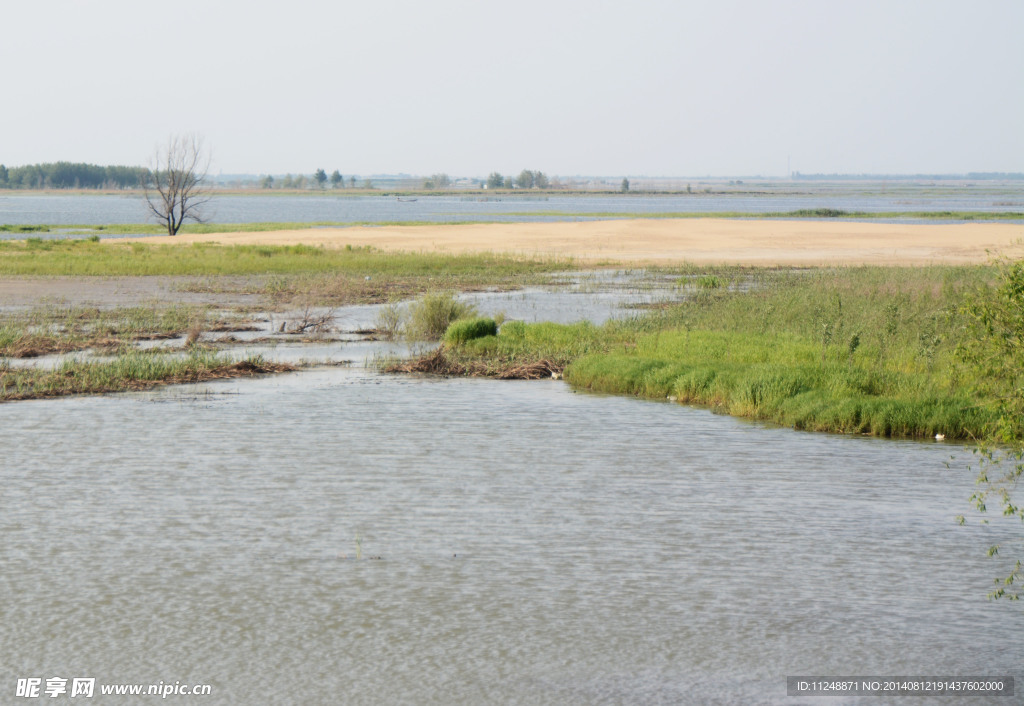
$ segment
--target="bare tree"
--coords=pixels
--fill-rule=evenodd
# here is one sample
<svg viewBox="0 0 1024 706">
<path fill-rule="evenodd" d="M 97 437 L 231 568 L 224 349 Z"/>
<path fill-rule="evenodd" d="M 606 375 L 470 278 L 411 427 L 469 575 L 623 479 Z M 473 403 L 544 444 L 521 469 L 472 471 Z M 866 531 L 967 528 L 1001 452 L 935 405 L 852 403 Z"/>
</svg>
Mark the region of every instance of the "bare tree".
<svg viewBox="0 0 1024 706">
<path fill-rule="evenodd" d="M 157 150 L 154 156 L 151 170 L 143 184 L 149 209 L 159 222 L 166 224 L 169 235 L 176 235 L 185 220 L 204 221 L 199 209 L 211 199 L 204 187 L 210 160 L 203 146 L 202 138 L 194 134 L 170 136 L 165 150 Z"/>
</svg>

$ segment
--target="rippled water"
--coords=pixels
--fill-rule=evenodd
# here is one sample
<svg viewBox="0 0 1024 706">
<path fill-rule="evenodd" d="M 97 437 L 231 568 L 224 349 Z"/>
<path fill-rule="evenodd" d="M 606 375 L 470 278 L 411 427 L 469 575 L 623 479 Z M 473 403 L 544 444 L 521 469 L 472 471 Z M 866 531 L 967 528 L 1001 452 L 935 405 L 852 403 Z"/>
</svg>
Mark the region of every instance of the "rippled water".
<svg viewBox="0 0 1024 706">
<path fill-rule="evenodd" d="M 984 600 L 994 566 L 982 552 L 996 530 L 955 525 L 974 480 L 960 461 L 947 468 L 948 446 L 810 434 L 762 427 L 676 405 L 574 393 L 559 381 L 510 382 L 389 377 L 362 370 L 329 369 L 252 381 L 233 381 L 132 395 L 2 405 L 0 413 L 6 440 L 0 522 L 0 647 L 6 690 L 17 676 L 87 675 L 102 681 L 210 683 L 215 693 L 203 703 L 692 703 L 785 702 L 786 674 L 1021 674 L 1020 609 Z"/>
<path fill-rule="evenodd" d="M 1021 608 L 984 599 L 1001 564 L 984 557 L 988 544 L 1019 534 L 1019 525 L 955 525 L 974 486 L 968 455 L 952 445 L 803 433 L 757 425 L 679 405 L 577 393 L 560 381 L 509 382 L 379 375 L 363 366 L 372 344 L 344 342 L 266 349 L 273 357 L 349 357 L 355 364 L 266 378 L 171 387 L 145 393 L 0 405 L 5 452 L 0 463 L 0 690 L 12 695 L 17 677 L 95 677 L 98 683 L 210 683 L 212 697 L 167 699 L 168 703 L 253 704 L 460 704 L 807 703 L 786 696 L 786 675 L 1022 675 Z M 477 295 L 483 310 L 505 309 L 513 318 L 602 318 L 614 294 L 530 292 Z M 373 308 L 358 307 L 338 313 L 357 326 L 372 318 Z M 130 703 L 139 699 L 95 697 L 94 703 Z"/>
<path fill-rule="evenodd" d="M 762 194 L 704 194 L 649 196 L 632 195 L 598 196 L 519 195 L 490 197 L 424 196 L 411 203 L 387 196 L 308 196 L 216 195 L 204 211 L 208 220 L 221 223 L 277 222 L 302 222 L 475 221 L 548 221 L 585 219 L 587 213 L 728 212 L 758 213 L 816 208 L 867 211 L 959 210 L 982 211 L 1021 210 L 1024 205 L 1024 187 L 1014 184 L 988 188 L 948 187 L 935 191 L 923 187 L 873 193 L 858 187 L 792 193 Z M 149 216 L 144 199 L 139 196 L 0 193 L 0 224 L 115 224 L 148 222 Z M 583 215 L 526 215 L 538 212 L 564 212 Z M 0 238 L 24 237 L 15 233 L 0 233 Z"/>
</svg>

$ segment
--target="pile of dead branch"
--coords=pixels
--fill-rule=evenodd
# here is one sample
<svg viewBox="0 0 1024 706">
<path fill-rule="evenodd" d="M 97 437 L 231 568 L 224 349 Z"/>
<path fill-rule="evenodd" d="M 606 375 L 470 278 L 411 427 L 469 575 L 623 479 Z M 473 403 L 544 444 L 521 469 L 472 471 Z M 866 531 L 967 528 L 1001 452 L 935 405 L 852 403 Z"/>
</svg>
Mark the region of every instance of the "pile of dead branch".
<svg viewBox="0 0 1024 706">
<path fill-rule="evenodd" d="M 531 380 L 556 377 L 560 377 L 564 364 L 545 359 L 527 361 L 517 360 L 457 360 L 446 347 L 442 346 L 430 353 L 412 360 L 392 364 L 384 368 L 385 373 L 416 373 L 437 375 L 449 377 L 485 377 L 499 379 Z"/>
</svg>

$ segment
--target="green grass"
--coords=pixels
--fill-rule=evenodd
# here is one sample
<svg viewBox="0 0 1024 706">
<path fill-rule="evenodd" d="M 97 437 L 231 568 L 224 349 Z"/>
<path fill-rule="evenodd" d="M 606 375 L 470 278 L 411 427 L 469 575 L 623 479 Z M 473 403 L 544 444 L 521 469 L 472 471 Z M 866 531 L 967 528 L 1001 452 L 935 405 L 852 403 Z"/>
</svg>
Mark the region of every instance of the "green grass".
<svg viewBox="0 0 1024 706">
<path fill-rule="evenodd" d="M 45 225 L 0 225 L 0 232 L 28 233 L 39 232 L 51 232 L 51 226 Z"/>
<path fill-rule="evenodd" d="M 606 350 L 620 340 L 609 327 L 600 327 L 588 322 L 580 322 L 572 324 L 557 324 L 546 322 L 530 324 L 519 321 L 507 321 L 500 327 L 498 336 L 484 337 L 466 342 L 464 348 L 467 354 L 477 356 L 524 362 L 533 359 L 550 359 L 566 362 L 596 350 Z"/>
<path fill-rule="evenodd" d="M 385 252 L 369 247 L 349 247 L 333 249 L 303 245 L 293 246 L 192 244 L 155 245 L 144 243 L 93 242 L 85 240 L 46 240 L 31 238 L 24 241 L 0 241 L 0 275 L 79 275 L 102 276 L 161 275 L 221 275 L 343 273 L 364 276 L 427 276 L 443 280 L 471 276 L 477 281 L 494 280 L 540 272 L 550 272 L 571 268 L 569 261 L 518 258 L 493 254 L 453 255 L 425 253 L 401 253 Z"/>
<path fill-rule="evenodd" d="M 528 258 L 489 253 L 457 255 L 387 252 L 364 246 L 332 249 L 305 245 L 284 246 L 195 244 L 158 245 L 141 242 L 93 242 L 86 240 L 44 240 L 33 237 L 23 241 L 0 241 L 0 275 L 45 276 L 187 276 L 195 278 L 175 285 L 191 292 L 263 295 L 267 305 L 337 305 L 359 303 L 377 303 L 412 298 L 428 292 L 493 287 L 508 289 L 545 282 L 550 273 L 575 269 L 571 260 Z"/>
<path fill-rule="evenodd" d="M 909 268 L 856 267 L 805 271 L 720 269 L 712 275 L 748 285 L 749 292 L 728 291 L 720 287 L 694 289 L 688 301 L 637 317 L 601 326 L 505 323 L 497 335 L 476 339 L 446 352 L 453 370 L 494 370 L 544 359 L 554 371 L 564 364 L 564 378 L 577 387 L 602 392 L 706 405 L 730 414 L 774 422 L 800 429 L 906 437 L 928 437 L 940 433 L 951 439 L 980 438 L 989 433 L 995 415 L 981 379 L 957 359 L 956 348 L 968 334 L 960 309 L 966 293 L 988 284 L 996 275 L 992 267 L 943 267 Z"/>
<path fill-rule="evenodd" d="M 717 289 L 727 286 L 728 281 L 719 275 L 711 274 L 700 275 L 695 281 L 695 285 L 699 288 L 704 289 Z"/>
<path fill-rule="evenodd" d="M 816 344 L 790 335 L 692 331 L 640 337 L 636 352 L 585 356 L 575 361 L 565 370 L 565 378 L 574 385 L 599 391 L 706 405 L 733 415 L 772 421 L 800 429 L 893 436 L 925 437 L 940 433 L 954 439 L 981 435 L 991 418 L 971 395 L 954 388 L 945 377 L 924 371 L 903 372 L 883 366 L 844 363 L 834 359 L 842 353 L 834 350 L 823 363 Z"/>
<path fill-rule="evenodd" d="M 461 345 L 471 340 L 498 335 L 498 326 L 493 318 L 477 317 L 479 318 L 467 318 L 454 321 L 450 324 L 445 332 L 442 340 L 448 345 Z"/>
</svg>

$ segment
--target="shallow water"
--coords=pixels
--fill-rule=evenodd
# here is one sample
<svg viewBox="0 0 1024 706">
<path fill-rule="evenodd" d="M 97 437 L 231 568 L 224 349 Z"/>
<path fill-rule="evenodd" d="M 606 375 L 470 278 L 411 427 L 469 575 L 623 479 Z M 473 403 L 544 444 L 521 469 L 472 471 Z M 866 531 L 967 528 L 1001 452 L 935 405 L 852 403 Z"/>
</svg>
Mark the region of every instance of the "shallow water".
<svg viewBox="0 0 1024 706">
<path fill-rule="evenodd" d="M 169 697 L 167 703 L 437 704 L 806 703 L 786 696 L 786 675 L 1022 675 L 1021 608 L 984 599 L 1001 564 L 984 556 L 989 543 L 1019 535 L 1019 524 L 957 527 L 974 485 L 968 457 L 958 446 L 803 433 L 748 423 L 679 405 L 576 393 L 561 381 L 509 382 L 380 375 L 363 366 L 382 344 L 344 341 L 317 345 L 286 343 L 261 350 L 278 359 L 349 358 L 354 364 L 259 379 L 170 387 L 146 393 L 0 404 L 6 451 L 0 464 L 0 688 L 13 690 L 17 677 L 95 677 L 98 683 L 210 683 L 212 697 Z M 475 295 L 483 311 L 504 308 L 511 317 L 603 318 L 608 283 L 583 281 L 575 294 L 538 291 Z M 358 328 L 374 318 L 373 306 L 338 311 L 343 327 Z M 132 697 L 96 697 L 95 703 L 131 703 Z M 618 290 L 618 300 L 659 294 Z"/>
<path fill-rule="evenodd" d="M 458 299 L 473 305 L 481 316 L 500 316 L 509 321 L 570 323 L 587 320 L 598 325 L 612 319 L 625 319 L 642 313 L 637 307 L 681 300 L 693 295 L 694 287 L 678 276 L 653 274 L 642 270 L 605 270 L 557 273 L 551 277 L 551 284 L 508 291 L 485 291 L 459 294 Z M 375 329 L 382 304 L 356 305 L 258 313 L 242 322 L 253 331 L 203 334 L 202 342 L 216 344 L 229 336 L 237 341 L 223 346 L 231 355 L 258 354 L 275 361 L 291 363 L 314 361 L 355 361 L 361 364 L 381 358 L 407 357 L 413 353 L 433 348 L 432 344 L 379 341 L 355 332 Z M 107 360 L 112 357 L 104 352 L 80 351 L 68 354 L 9 360 L 5 363 L 14 367 L 52 367 L 67 359 Z M 280 332 L 282 324 L 291 331 L 304 316 L 314 318 L 323 315 L 331 316 L 330 332 L 295 335 Z M 182 349 L 185 335 L 175 339 L 159 339 L 136 342 L 139 349 L 158 348 Z M 738 280 L 728 285 L 735 289 L 750 288 L 751 281 Z M 407 309 L 409 301 L 398 305 Z"/>
<path fill-rule="evenodd" d="M 984 600 L 995 565 L 983 553 L 998 529 L 954 524 L 974 481 L 961 459 L 947 468 L 948 446 L 810 434 L 757 426 L 675 405 L 574 393 L 559 381 L 507 382 L 381 376 L 358 368 L 317 370 L 271 378 L 177 387 L 141 394 L 2 405 L 0 415 L 7 443 L 0 517 L 0 654 L 6 689 L 17 676 L 95 676 L 99 682 L 208 683 L 214 687 L 209 703 L 785 703 L 786 674 L 1021 674 L 1020 608 Z"/>
</svg>

